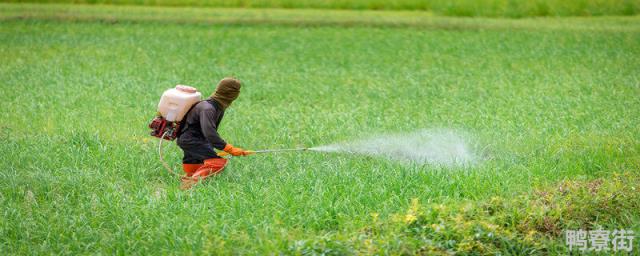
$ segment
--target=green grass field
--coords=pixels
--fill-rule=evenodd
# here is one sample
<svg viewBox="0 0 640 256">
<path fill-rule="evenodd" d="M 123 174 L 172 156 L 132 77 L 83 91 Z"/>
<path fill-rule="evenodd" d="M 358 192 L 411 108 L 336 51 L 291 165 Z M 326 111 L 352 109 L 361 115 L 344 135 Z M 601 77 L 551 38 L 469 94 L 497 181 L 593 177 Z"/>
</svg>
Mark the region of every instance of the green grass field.
<svg viewBox="0 0 640 256">
<path fill-rule="evenodd" d="M 447 18 L 412 12 L 387 12 L 288 10 L 195 9 L 135 7 L 0 4 L 0 76 L 2 111 L 0 154 L 0 251 L 12 254 L 280 254 L 382 254 L 459 253 L 548 254 L 567 253 L 561 232 L 565 228 L 628 228 L 640 233 L 640 194 L 637 190 L 640 162 L 640 17 L 501 19 L 473 18 Z M 318 152 L 259 155 L 233 159 L 226 172 L 189 191 L 178 190 L 179 179 L 167 173 L 158 160 L 156 139 L 149 136 L 147 126 L 162 92 L 178 83 L 195 86 L 209 96 L 219 78 L 235 75 L 245 83 L 239 100 L 228 110 L 219 133 L 232 144 L 252 149 L 315 146 L 391 133 L 408 133 L 423 129 L 450 129 L 464 133 L 482 160 L 473 166 L 448 168 L 405 164 L 380 157 Z M 173 168 L 179 168 L 181 152 L 173 143 L 164 150 Z M 493 230 L 496 238 L 479 239 L 477 230 Z M 434 236 L 429 227 L 444 224 L 444 235 Z"/>
</svg>

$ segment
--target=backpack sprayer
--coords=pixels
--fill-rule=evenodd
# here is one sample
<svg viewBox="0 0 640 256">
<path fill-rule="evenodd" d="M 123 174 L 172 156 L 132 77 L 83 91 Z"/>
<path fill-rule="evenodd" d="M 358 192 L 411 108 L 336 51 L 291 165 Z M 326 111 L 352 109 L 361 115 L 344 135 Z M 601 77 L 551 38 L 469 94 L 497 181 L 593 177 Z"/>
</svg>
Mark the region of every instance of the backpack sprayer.
<svg viewBox="0 0 640 256">
<path fill-rule="evenodd" d="M 149 127 L 152 130 L 150 135 L 155 137 L 160 138 L 158 149 L 160 160 L 165 168 L 172 174 L 177 175 L 163 159 L 162 150 L 162 142 L 165 140 L 172 141 L 177 139 L 182 120 L 191 107 L 201 100 L 201 93 L 196 90 L 198 89 L 184 85 L 177 85 L 176 87 L 165 91 L 162 95 L 159 103 L 157 116 L 150 122 Z"/>
<path fill-rule="evenodd" d="M 180 122 L 193 105 L 201 100 L 201 93 L 192 87 L 183 85 L 177 85 L 176 87 L 165 91 L 162 96 L 158 105 L 158 114 L 151 122 L 148 127 L 152 129 L 151 136 L 171 141 L 177 138 L 178 133 L 180 126 Z"/>
<path fill-rule="evenodd" d="M 150 135 L 160 139 L 158 146 L 158 152 L 160 160 L 163 165 L 168 172 L 178 176 L 169 166 L 164 160 L 162 152 L 162 142 L 165 140 L 172 141 L 177 138 L 181 126 L 181 122 L 189 110 L 197 103 L 201 100 L 201 94 L 196 88 L 184 85 L 177 85 L 175 88 L 169 89 L 162 94 L 158 107 L 158 112 L 156 116 L 149 124 L 151 131 Z M 246 151 L 250 154 L 259 153 L 269 153 L 293 151 L 299 151 L 314 150 L 311 148 L 295 148 L 293 149 L 280 149 L 266 150 Z M 231 156 L 226 152 L 219 152 L 217 156 Z"/>
</svg>

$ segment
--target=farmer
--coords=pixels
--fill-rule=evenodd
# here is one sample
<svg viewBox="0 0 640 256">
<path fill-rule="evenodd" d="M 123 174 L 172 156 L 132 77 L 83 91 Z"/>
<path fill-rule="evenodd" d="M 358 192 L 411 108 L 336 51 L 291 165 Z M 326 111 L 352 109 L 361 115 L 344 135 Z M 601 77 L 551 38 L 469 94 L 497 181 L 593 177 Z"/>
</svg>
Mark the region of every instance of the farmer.
<svg viewBox="0 0 640 256">
<path fill-rule="evenodd" d="M 248 152 L 240 148 L 235 147 L 223 140 L 218 133 L 217 130 L 224 115 L 224 112 L 239 95 L 241 86 L 240 81 L 233 78 L 224 78 L 219 82 L 215 91 L 209 98 L 198 103 L 187 113 L 183 126 L 178 137 L 177 144 L 184 151 L 183 164 L 183 168 L 185 175 L 183 181 L 188 180 L 197 181 L 221 172 L 227 164 L 227 159 L 219 157 L 214 150 L 214 148 L 224 151 L 234 156 L 241 156 L 248 155 Z"/>
</svg>

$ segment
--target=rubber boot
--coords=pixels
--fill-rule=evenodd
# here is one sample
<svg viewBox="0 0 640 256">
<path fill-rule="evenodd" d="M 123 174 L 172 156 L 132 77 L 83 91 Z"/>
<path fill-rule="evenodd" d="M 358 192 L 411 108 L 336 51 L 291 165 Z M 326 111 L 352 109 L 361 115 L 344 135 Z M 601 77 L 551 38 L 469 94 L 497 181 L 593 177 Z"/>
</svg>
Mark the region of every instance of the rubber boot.
<svg viewBox="0 0 640 256">
<path fill-rule="evenodd" d="M 185 177 L 191 177 L 196 171 L 198 169 L 202 166 L 204 165 L 202 164 L 183 164 L 183 169 L 185 173 Z"/>
<path fill-rule="evenodd" d="M 204 161 L 204 164 L 200 167 L 189 177 L 183 177 L 180 188 L 183 190 L 187 190 L 191 188 L 195 185 L 200 181 L 206 178 L 214 175 L 219 173 L 223 170 L 227 163 L 227 159 L 221 158 L 212 158 Z"/>
<path fill-rule="evenodd" d="M 185 173 L 185 175 L 181 177 L 181 182 L 184 183 L 189 181 L 193 175 L 197 170 L 198 169 L 204 165 L 205 164 L 183 164 L 183 170 Z"/>
<path fill-rule="evenodd" d="M 209 158 L 211 159 L 206 159 L 203 166 L 202 166 L 198 169 L 196 171 L 192 176 L 193 179 L 197 180 L 201 180 L 213 175 L 215 175 L 221 172 L 222 172 L 226 165 L 228 160 L 224 158 Z"/>
</svg>

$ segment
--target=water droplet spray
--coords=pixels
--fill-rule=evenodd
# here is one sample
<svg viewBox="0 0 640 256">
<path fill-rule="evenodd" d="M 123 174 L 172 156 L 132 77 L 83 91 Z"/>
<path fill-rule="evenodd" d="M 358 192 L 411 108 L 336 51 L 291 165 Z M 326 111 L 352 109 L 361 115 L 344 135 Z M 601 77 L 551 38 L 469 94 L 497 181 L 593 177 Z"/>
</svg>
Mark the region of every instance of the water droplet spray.
<svg viewBox="0 0 640 256">
<path fill-rule="evenodd" d="M 429 129 L 407 134 L 402 134 L 380 135 L 365 139 L 310 148 L 307 150 L 326 152 L 339 152 L 388 157 L 396 160 L 421 164 L 428 164 L 447 167 L 462 166 L 467 166 L 476 162 L 477 158 L 468 144 L 464 137 L 455 131 L 444 129 Z"/>
</svg>

